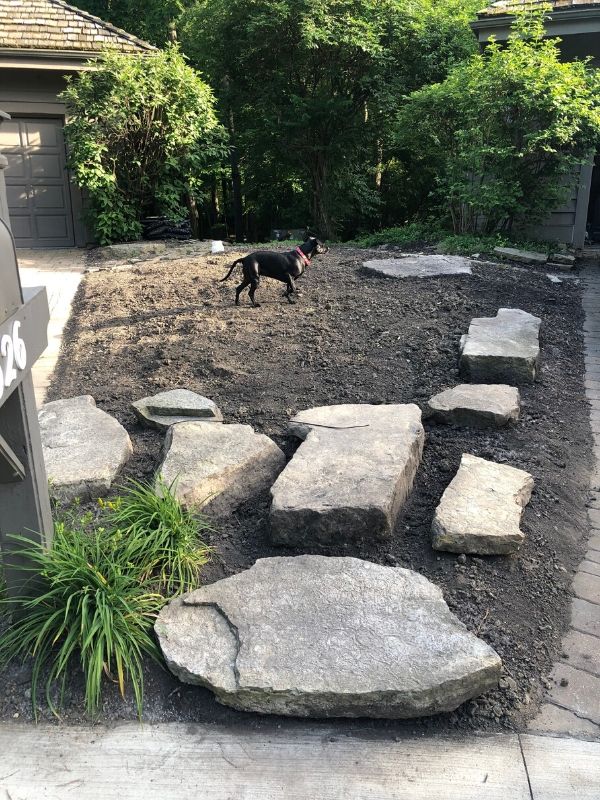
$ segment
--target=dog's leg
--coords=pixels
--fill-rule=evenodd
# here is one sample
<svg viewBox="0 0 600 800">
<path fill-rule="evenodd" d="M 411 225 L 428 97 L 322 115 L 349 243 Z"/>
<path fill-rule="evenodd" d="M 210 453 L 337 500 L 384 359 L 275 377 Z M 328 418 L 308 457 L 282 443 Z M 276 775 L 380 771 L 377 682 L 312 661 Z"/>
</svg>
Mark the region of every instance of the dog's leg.
<svg viewBox="0 0 600 800">
<path fill-rule="evenodd" d="M 287 291 L 285 295 L 287 299 L 290 304 L 294 304 L 296 302 L 292 299 L 292 295 L 297 291 L 294 280 L 292 276 L 288 274 L 286 278 L 287 286 Z"/>
<path fill-rule="evenodd" d="M 249 285 L 250 285 L 251 281 L 244 278 L 244 279 L 240 285 L 236 288 L 236 293 L 235 304 L 239 306 L 239 300 L 241 292 Z"/>
<path fill-rule="evenodd" d="M 251 280 L 251 287 L 249 292 L 249 296 L 252 303 L 254 307 L 259 307 L 260 303 L 256 302 L 254 296 L 257 289 L 258 289 L 260 280 L 258 276 L 253 276 Z"/>
</svg>

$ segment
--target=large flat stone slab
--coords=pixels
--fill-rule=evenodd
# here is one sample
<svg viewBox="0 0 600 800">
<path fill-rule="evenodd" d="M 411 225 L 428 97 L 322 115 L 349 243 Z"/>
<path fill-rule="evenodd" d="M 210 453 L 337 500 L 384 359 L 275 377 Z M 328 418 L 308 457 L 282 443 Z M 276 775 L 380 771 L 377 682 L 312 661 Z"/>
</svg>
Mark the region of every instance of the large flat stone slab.
<svg viewBox="0 0 600 800">
<path fill-rule="evenodd" d="M 285 464 L 285 456 L 278 446 L 266 435 L 256 433 L 251 426 L 238 424 L 222 425 L 209 425 L 200 421 L 188 421 L 179 423 L 169 428 L 165 441 L 164 458 L 157 474 L 169 485 L 174 484 L 174 494 L 187 508 L 202 509 L 214 516 L 226 516 L 242 503 L 260 492 L 270 488 Z"/>
<path fill-rule="evenodd" d="M 473 382 L 484 383 L 505 383 L 511 385 L 531 383 L 535 380 L 539 359 L 539 331 L 541 323 L 540 319 L 522 310 L 501 308 L 495 318 L 476 318 L 471 321 L 468 333 L 461 338 L 460 371 Z"/>
<path fill-rule="evenodd" d="M 261 559 L 250 569 L 172 601 L 159 615 L 155 628 L 167 665 L 182 681 L 209 687 L 221 703 L 241 710 L 308 717 L 363 717 L 408 718 L 454 710 L 463 702 L 497 686 L 502 662 L 493 649 L 468 631 L 449 610 L 439 588 L 417 573 L 350 558 L 302 557 Z"/>
<path fill-rule="evenodd" d="M 460 553 L 487 555 L 507 554 L 517 551 L 526 536 L 519 528 L 522 511 L 529 501 L 534 485 L 533 477 L 528 473 L 510 466 L 492 462 L 464 453 L 457 475 L 445 491 L 435 514 L 432 526 L 434 549 Z"/>
<path fill-rule="evenodd" d="M 518 388 L 502 384 L 462 384 L 435 395 L 428 401 L 426 415 L 435 421 L 460 426 L 480 428 L 496 428 L 503 427 L 519 419 L 520 401 Z"/>
<path fill-rule="evenodd" d="M 272 487 L 271 530 L 274 543 L 295 546 L 344 547 L 361 540 L 370 541 L 389 537 L 399 512 L 410 492 L 423 450 L 424 436 L 420 408 L 412 405 L 342 405 L 309 409 L 298 414 L 290 423 L 292 431 L 305 440 Z"/>
<path fill-rule="evenodd" d="M 495 247 L 493 251 L 495 255 L 512 260 L 527 264 L 545 264 L 548 260 L 547 254 L 534 251 L 529 251 L 515 248 L 505 247 Z"/>
<path fill-rule="evenodd" d="M 185 389 L 173 389 L 133 402 L 131 407 L 138 419 L 144 424 L 160 430 L 166 430 L 172 425 L 184 421 L 196 420 L 206 422 L 222 422 L 223 418 L 221 411 L 213 401 L 192 391 Z"/>
<path fill-rule="evenodd" d="M 49 402 L 39 409 L 39 419 L 45 465 L 52 493 L 61 500 L 68 501 L 78 498 L 83 500 L 94 499 L 107 493 L 116 477 L 133 452 L 131 441 L 124 427 L 113 417 L 96 407 L 94 398 L 87 395 Z"/>
<path fill-rule="evenodd" d="M 426 278 L 451 275 L 471 274 L 471 260 L 462 256 L 442 255 L 431 255 L 418 255 L 389 259 L 382 259 L 370 260 L 363 263 L 363 268 L 372 273 L 397 278 Z"/>
</svg>

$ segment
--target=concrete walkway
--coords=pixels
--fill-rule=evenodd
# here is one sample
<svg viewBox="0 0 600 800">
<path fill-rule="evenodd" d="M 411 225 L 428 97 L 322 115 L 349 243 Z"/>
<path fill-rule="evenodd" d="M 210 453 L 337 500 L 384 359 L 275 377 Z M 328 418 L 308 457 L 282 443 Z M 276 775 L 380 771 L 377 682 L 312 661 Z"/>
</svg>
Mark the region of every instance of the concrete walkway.
<svg viewBox="0 0 600 800">
<path fill-rule="evenodd" d="M 48 331 L 48 347 L 42 356 L 34 366 L 32 371 L 36 400 L 38 407 L 44 402 L 46 392 L 59 355 L 63 330 L 69 318 L 72 302 L 85 269 L 85 251 L 73 248 L 53 250 L 18 250 L 17 255 L 22 286 L 46 286 L 50 310 L 50 321 Z"/>
<path fill-rule="evenodd" d="M 588 513 L 592 533 L 587 553 L 573 581 L 574 597 L 571 610 L 571 626 L 563 642 L 561 661 L 556 664 L 551 677 L 553 685 L 537 717 L 530 726 L 531 732 L 548 732 L 583 736 L 600 740 L 600 265 L 590 265 L 581 273 L 585 288 L 583 301 L 586 317 L 584 328 L 586 377 L 585 384 L 587 398 L 591 406 L 591 419 L 596 465 L 591 477 L 591 501 Z"/>
<path fill-rule="evenodd" d="M 110 727 L 55 727 L 9 724 L 0 725 L 0 800 L 138 800 L 367 800 L 598 800 L 600 796 L 600 743 L 527 735 L 500 735 L 459 738 L 438 737 L 391 740 L 374 735 L 364 739 L 339 732 L 344 723 L 316 732 L 307 725 L 265 733 L 248 727 L 239 730 L 217 726 L 172 724 L 149 726 L 127 723 Z"/>
</svg>

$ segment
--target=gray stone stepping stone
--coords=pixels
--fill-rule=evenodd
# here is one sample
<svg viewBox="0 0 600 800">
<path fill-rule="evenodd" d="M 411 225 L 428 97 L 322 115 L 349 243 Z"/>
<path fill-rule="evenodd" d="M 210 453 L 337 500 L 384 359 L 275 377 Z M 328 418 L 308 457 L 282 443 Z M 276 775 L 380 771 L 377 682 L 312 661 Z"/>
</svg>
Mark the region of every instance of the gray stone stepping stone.
<svg viewBox="0 0 600 800">
<path fill-rule="evenodd" d="M 435 513 L 432 528 L 434 549 L 459 553 L 489 555 L 506 554 L 516 552 L 526 537 L 520 529 L 520 521 L 523 509 L 529 501 L 534 485 L 533 477 L 525 471 L 509 466 L 488 461 L 469 454 L 464 454 L 457 474 L 445 491 Z"/>
<path fill-rule="evenodd" d="M 194 392 L 186 389 L 175 389 L 162 392 L 156 395 L 144 398 L 131 404 L 132 409 L 139 420 L 150 427 L 165 430 L 176 423 L 193 419 L 205 422 L 223 422 L 222 413 L 213 401 Z"/>
<path fill-rule="evenodd" d="M 243 502 L 269 488 L 285 465 L 285 456 L 278 446 L 266 435 L 256 433 L 251 426 L 238 424 L 210 425 L 195 420 L 179 423 L 169 428 L 165 441 L 165 456 L 157 474 L 168 485 L 174 485 L 174 494 L 184 506 L 197 510 L 201 509 L 213 516 L 225 516 Z"/>
<path fill-rule="evenodd" d="M 502 662 L 494 650 L 468 630 L 448 609 L 440 589 L 417 573 L 351 558 L 306 556 L 260 559 L 252 568 L 173 600 L 159 615 L 155 628 L 167 665 L 181 681 L 210 688 L 221 703 L 245 711 L 307 717 L 342 717 L 409 718 L 451 711 L 469 699 L 497 686 Z"/>
<path fill-rule="evenodd" d="M 449 275 L 471 274 L 471 261 L 467 258 L 460 256 L 434 255 L 415 255 L 397 258 L 370 260 L 363 263 L 363 267 L 369 272 L 395 278 L 425 278 Z"/>
<path fill-rule="evenodd" d="M 435 395 L 428 401 L 426 413 L 427 417 L 439 422 L 468 427 L 483 428 L 502 427 L 519 419 L 520 405 L 520 396 L 517 388 L 501 384 L 462 384 Z"/>
<path fill-rule="evenodd" d="M 309 409 L 294 417 L 290 424 L 293 431 L 305 439 L 272 488 L 271 530 L 274 543 L 301 547 L 306 546 L 345 547 L 358 541 L 384 539 L 390 536 L 399 512 L 410 493 L 423 450 L 424 436 L 420 408 L 412 405 L 341 405 Z"/>
<path fill-rule="evenodd" d="M 540 319 L 522 310 L 502 308 L 497 312 L 497 316 L 492 318 L 476 318 L 471 321 L 468 333 L 461 338 L 460 368 L 462 373 L 475 383 L 505 383 L 511 385 L 531 383 L 535 380 L 539 359 L 539 331 L 541 323 Z"/>
<path fill-rule="evenodd" d="M 78 498 L 85 500 L 94 499 L 107 493 L 120 470 L 133 453 L 131 441 L 124 427 L 113 417 L 96 406 L 94 398 L 88 395 L 48 402 L 39 409 L 39 417 L 44 459 L 52 494 L 65 502 Z"/>
<path fill-rule="evenodd" d="M 495 247 L 493 251 L 495 255 L 512 260 L 527 264 L 545 264 L 548 260 L 547 254 L 533 251 L 528 251 L 514 248 L 504 247 Z"/>
</svg>

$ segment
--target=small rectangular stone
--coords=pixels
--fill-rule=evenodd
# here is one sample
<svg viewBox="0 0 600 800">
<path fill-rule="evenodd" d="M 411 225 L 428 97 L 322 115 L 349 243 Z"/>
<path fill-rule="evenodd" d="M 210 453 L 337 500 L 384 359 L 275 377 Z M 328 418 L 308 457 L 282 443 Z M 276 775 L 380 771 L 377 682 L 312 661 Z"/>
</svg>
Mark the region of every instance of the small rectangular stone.
<svg viewBox="0 0 600 800">
<path fill-rule="evenodd" d="M 600 551 L 600 534 L 594 533 L 590 538 L 587 543 L 589 548 L 593 550 Z M 592 511 L 594 510 L 589 508 L 588 513 Z"/>
<path fill-rule="evenodd" d="M 573 590 L 576 597 L 598 605 L 598 617 L 600 622 L 600 578 L 592 575 L 581 572 L 577 572 L 573 581 Z"/>
<path fill-rule="evenodd" d="M 600 638 L 570 629 L 562 642 L 562 652 L 569 657 L 562 662 L 574 668 L 580 669 L 589 672 L 600 678 Z"/>
<path fill-rule="evenodd" d="M 587 560 L 582 561 L 580 565 L 579 570 L 586 573 L 600 577 L 600 563 L 591 560 Z M 590 551 L 594 553 L 598 551 Z"/>
<path fill-rule="evenodd" d="M 571 624 L 573 628 L 585 633 L 600 637 L 600 610 L 597 605 L 578 598 L 573 598 L 571 608 Z"/>
<path fill-rule="evenodd" d="M 590 521 L 591 526 L 596 529 L 600 529 L 600 510 L 591 507 L 587 509 L 588 517 Z"/>
<path fill-rule="evenodd" d="M 600 565 L 600 551 L 591 549 L 586 552 L 585 561 L 590 562 L 594 564 Z"/>
<path fill-rule="evenodd" d="M 555 666 L 552 675 L 555 685 L 549 693 L 549 698 L 557 704 L 598 725 L 600 724 L 600 678 L 566 664 L 560 663 Z"/>
<path fill-rule="evenodd" d="M 589 721 L 580 718 L 571 711 L 561 708 L 551 703 L 547 702 L 542 705 L 538 714 L 527 727 L 530 732 L 550 734 L 561 734 L 569 736 L 582 736 L 593 737 L 600 736 L 600 727 Z"/>
</svg>

